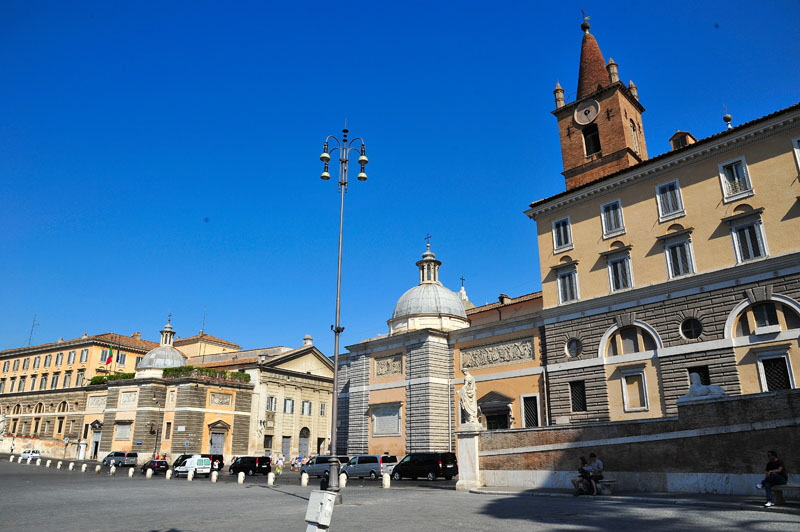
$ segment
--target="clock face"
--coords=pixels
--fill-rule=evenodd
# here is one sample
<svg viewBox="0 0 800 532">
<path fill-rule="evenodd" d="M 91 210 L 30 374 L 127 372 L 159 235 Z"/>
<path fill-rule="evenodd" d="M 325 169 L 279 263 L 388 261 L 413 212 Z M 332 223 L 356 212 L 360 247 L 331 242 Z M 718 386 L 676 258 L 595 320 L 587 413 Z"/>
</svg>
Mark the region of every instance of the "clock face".
<svg viewBox="0 0 800 532">
<path fill-rule="evenodd" d="M 600 106 L 598 102 L 594 100 L 590 100 L 582 102 L 578 105 L 574 112 L 574 120 L 580 125 L 586 125 L 594 121 L 597 117 L 600 111 Z"/>
</svg>

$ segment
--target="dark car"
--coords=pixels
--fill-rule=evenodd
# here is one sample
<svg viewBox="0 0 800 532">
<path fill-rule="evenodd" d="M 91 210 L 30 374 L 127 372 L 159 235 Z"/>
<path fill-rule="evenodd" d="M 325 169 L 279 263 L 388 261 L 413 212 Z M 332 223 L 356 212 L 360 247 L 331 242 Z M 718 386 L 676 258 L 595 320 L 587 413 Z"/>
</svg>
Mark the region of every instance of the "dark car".
<svg viewBox="0 0 800 532">
<path fill-rule="evenodd" d="M 443 477 L 449 480 L 458 474 L 458 468 L 456 454 L 448 452 L 446 453 L 412 453 L 404 457 L 394 468 L 392 472 L 392 480 L 399 480 L 406 478 L 414 479 L 417 478 L 426 478 L 432 481 L 439 477 Z"/>
<path fill-rule="evenodd" d="M 174 461 L 172 465 L 173 469 L 178 466 L 182 464 L 186 459 L 194 455 L 192 454 L 180 454 Z"/>
<path fill-rule="evenodd" d="M 211 461 L 212 467 L 212 471 L 216 470 L 220 471 L 224 471 L 224 466 L 225 464 L 223 455 L 219 454 L 201 454 L 202 457 L 208 457 Z M 219 461 L 218 466 L 215 467 L 215 461 Z"/>
<path fill-rule="evenodd" d="M 238 457 L 231 465 L 229 470 L 230 474 L 237 474 L 244 471 L 247 475 L 252 476 L 257 473 L 261 473 L 265 475 L 271 472 L 271 458 L 263 456 L 258 457 L 250 456 L 243 457 Z"/>
<path fill-rule="evenodd" d="M 161 472 L 166 472 L 169 468 L 169 463 L 165 460 L 149 460 L 140 468 L 142 474 L 145 474 L 148 469 L 152 469 L 154 475 L 155 474 Z"/>
</svg>

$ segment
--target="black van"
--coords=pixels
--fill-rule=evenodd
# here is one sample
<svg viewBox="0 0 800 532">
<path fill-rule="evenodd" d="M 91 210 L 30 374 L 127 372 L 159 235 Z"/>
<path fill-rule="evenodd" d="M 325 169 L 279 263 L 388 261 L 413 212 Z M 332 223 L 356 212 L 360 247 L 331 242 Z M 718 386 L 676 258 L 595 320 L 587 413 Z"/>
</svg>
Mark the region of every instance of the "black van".
<svg viewBox="0 0 800 532">
<path fill-rule="evenodd" d="M 250 456 L 243 457 L 238 457 L 231 465 L 229 471 L 232 475 L 244 471 L 247 475 L 252 476 L 256 473 L 261 473 L 265 475 L 271 472 L 271 458 L 263 456 L 258 457 Z"/>
<path fill-rule="evenodd" d="M 422 477 L 432 481 L 439 477 L 443 477 L 448 481 L 458 474 L 458 468 L 456 454 L 449 452 L 446 453 L 412 453 L 404 457 L 394 468 L 392 472 L 392 480 L 399 480 L 406 478 L 414 479 Z"/>
</svg>

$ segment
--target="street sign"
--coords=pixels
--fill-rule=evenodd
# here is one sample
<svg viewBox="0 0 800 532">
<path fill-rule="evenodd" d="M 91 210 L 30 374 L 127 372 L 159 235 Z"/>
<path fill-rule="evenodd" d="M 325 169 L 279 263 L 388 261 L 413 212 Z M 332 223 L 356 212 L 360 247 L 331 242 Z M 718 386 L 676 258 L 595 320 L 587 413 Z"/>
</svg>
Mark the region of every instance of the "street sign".
<svg viewBox="0 0 800 532">
<path fill-rule="evenodd" d="M 185 443 L 185 447 L 186 446 L 188 447 L 190 444 L 189 440 L 188 442 L 187 440 Z"/>
<path fill-rule="evenodd" d="M 68 443 L 70 441 L 69 437 L 65 437 L 64 440 L 65 443 Z"/>
<path fill-rule="evenodd" d="M 136 445 L 142 445 L 143 443 L 142 441 L 138 441 L 137 440 Z"/>
</svg>

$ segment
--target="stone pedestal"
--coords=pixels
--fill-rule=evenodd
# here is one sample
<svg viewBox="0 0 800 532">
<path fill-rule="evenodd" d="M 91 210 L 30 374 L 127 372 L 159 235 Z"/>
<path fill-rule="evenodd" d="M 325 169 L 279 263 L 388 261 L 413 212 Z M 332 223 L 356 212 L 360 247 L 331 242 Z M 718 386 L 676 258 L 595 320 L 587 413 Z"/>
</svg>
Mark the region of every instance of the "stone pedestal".
<svg viewBox="0 0 800 532">
<path fill-rule="evenodd" d="M 456 485 L 456 490 L 461 491 L 466 491 L 477 488 L 482 486 L 479 462 L 480 433 L 484 430 L 481 424 L 462 424 L 460 430 L 456 432 L 458 449 L 459 480 Z"/>
</svg>

